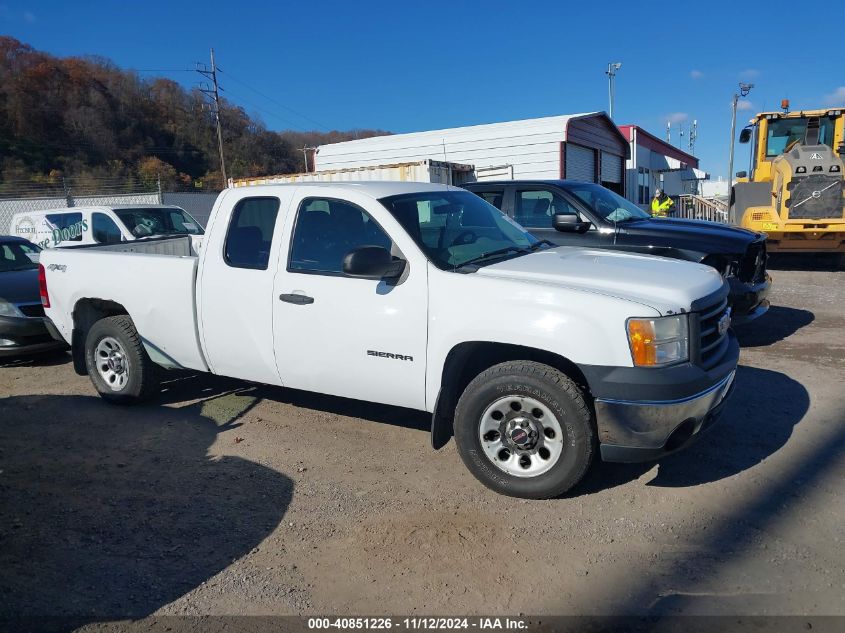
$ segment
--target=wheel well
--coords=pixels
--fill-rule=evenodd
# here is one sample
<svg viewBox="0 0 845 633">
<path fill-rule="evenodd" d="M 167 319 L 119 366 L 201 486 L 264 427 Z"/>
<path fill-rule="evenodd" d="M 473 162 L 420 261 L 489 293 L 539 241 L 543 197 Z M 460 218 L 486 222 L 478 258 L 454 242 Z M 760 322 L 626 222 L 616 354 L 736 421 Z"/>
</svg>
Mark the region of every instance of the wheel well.
<svg viewBox="0 0 845 633">
<path fill-rule="evenodd" d="M 452 418 L 459 398 L 470 382 L 480 373 L 493 366 L 504 362 L 516 360 L 527 360 L 546 364 L 564 373 L 580 387 L 586 398 L 588 406 L 592 407 L 592 398 L 587 380 L 578 366 L 567 358 L 545 350 L 517 345 L 488 342 L 465 342 L 454 347 L 447 356 L 442 372 L 440 389 L 432 421 L 432 445 L 437 449 L 446 444 L 452 435 Z"/>
<path fill-rule="evenodd" d="M 72 352 L 74 368 L 78 375 L 88 375 L 85 360 L 85 342 L 88 332 L 94 323 L 104 318 L 124 314 L 128 315 L 128 311 L 122 305 L 112 301 L 99 299 L 81 299 L 76 304 L 73 311 Z"/>
</svg>

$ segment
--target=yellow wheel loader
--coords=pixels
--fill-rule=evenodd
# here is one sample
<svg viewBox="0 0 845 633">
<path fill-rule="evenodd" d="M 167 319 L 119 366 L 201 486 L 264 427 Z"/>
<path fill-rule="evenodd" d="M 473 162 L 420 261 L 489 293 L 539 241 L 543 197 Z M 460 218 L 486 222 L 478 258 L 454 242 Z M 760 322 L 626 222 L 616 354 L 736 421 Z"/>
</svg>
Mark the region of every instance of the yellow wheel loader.
<svg viewBox="0 0 845 633">
<path fill-rule="evenodd" d="M 783 112 L 766 112 L 758 114 L 740 133 L 739 143 L 751 143 L 751 157 L 750 172 L 739 172 L 730 197 L 730 217 L 732 222 L 748 229 L 768 234 L 767 252 L 810 252 L 845 253 L 845 187 L 843 183 L 845 168 L 845 140 L 843 133 L 845 107 L 836 109 L 788 112 L 788 101 L 783 101 Z"/>
</svg>

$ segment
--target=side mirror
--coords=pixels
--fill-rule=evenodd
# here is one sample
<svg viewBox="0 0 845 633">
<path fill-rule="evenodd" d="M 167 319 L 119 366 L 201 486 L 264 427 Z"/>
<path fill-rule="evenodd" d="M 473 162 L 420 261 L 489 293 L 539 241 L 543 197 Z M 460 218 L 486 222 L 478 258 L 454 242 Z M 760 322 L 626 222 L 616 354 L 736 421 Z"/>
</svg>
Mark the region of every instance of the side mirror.
<svg viewBox="0 0 845 633">
<path fill-rule="evenodd" d="M 739 138 L 739 143 L 747 143 L 751 140 L 752 130 L 749 128 L 743 128 L 740 133 Z"/>
<path fill-rule="evenodd" d="M 592 224 L 589 222 L 581 221 L 578 215 L 572 214 L 562 214 L 558 213 L 553 216 L 553 226 L 557 231 L 564 232 L 582 233 L 588 230 Z"/>
<path fill-rule="evenodd" d="M 736 172 L 735 177 L 738 178 L 747 178 L 747 172 L 745 171 L 738 171 L 740 172 Z"/>
<path fill-rule="evenodd" d="M 396 279 L 400 277 L 406 268 L 407 261 L 393 257 L 387 249 L 376 246 L 363 246 L 348 252 L 343 258 L 342 269 L 345 274 L 351 277 L 367 279 Z"/>
</svg>

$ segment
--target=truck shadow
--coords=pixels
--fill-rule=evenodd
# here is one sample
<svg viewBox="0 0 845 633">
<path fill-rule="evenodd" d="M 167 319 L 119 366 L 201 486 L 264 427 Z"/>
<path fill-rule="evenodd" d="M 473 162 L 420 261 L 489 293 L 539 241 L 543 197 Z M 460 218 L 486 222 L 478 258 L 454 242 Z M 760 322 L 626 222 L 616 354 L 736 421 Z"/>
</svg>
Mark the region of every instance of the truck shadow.
<svg viewBox="0 0 845 633">
<path fill-rule="evenodd" d="M 735 390 L 717 424 L 690 446 L 676 454 L 667 456 L 659 461 L 657 475 L 646 485 L 666 487 L 686 487 L 717 481 L 737 474 L 755 466 L 782 448 L 791 436 L 794 428 L 803 418 L 809 408 L 809 395 L 803 385 L 782 373 L 748 366 L 738 366 Z M 591 494 L 636 480 L 654 467 L 654 461 L 641 464 L 595 464 L 587 478 L 568 496 L 578 496 Z"/>
<path fill-rule="evenodd" d="M 67 364 L 71 362 L 71 357 L 68 351 L 64 350 L 52 350 L 52 351 L 26 355 L 4 357 L 0 358 L 0 368 L 23 367 L 33 367 L 38 366 L 42 367 L 57 366 Z"/>
<path fill-rule="evenodd" d="M 234 410 L 228 419 L 212 419 L 202 413 L 203 402 L 178 409 L 159 407 L 152 416 L 149 407 L 108 408 L 96 397 L 50 396 L 0 398 L 0 543 L 0 618 L 64 616 L 90 621 L 108 618 L 135 618 L 147 615 L 194 589 L 260 544 L 282 521 L 293 495 L 293 482 L 284 474 L 234 456 L 211 457 L 208 451 L 220 433 L 231 428 L 243 411 Z"/>
<path fill-rule="evenodd" d="M 416 410 L 269 385 L 253 383 L 196 372 L 170 372 L 162 385 L 162 394 L 152 402 L 152 406 L 202 399 L 206 401 L 219 400 L 230 395 L 253 398 L 250 408 L 264 399 L 297 407 L 319 410 L 337 415 L 356 418 L 415 430 L 429 432 L 431 425 L 431 414 Z"/>
<path fill-rule="evenodd" d="M 815 320 L 815 315 L 811 311 L 783 306 L 772 306 L 764 315 L 748 324 L 735 327 L 734 330 L 742 347 L 765 347 L 787 338 Z"/>
</svg>

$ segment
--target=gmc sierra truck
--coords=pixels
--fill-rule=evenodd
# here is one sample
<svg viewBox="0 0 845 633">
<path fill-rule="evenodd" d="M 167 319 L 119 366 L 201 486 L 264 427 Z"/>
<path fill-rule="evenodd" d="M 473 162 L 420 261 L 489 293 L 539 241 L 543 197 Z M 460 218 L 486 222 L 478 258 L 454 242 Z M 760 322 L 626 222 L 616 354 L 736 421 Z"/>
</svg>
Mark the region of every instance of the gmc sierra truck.
<svg viewBox="0 0 845 633">
<path fill-rule="evenodd" d="M 685 445 L 717 419 L 732 388 L 739 350 L 730 325 L 727 284 L 713 267 L 670 259 L 572 247 L 556 247 L 538 239 L 476 194 L 442 185 L 393 182 L 301 183 L 229 189 L 221 193 L 212 212 L 202 251 L 192 256 L 189 238 L 157 240 L 111 245 L 45 251 L 41 257 L 40 280 L 43 305 L 56 334 L 71 344 L 76 371 L 88 376 L 106 401 L 125 405 L 156 395 L 163 370 L 181 367 L 246 380 L 423 410 L 432 413 L 432 442 L 437 449 L 454 436 L 463 461 L 475 477 L 493 490 L 518 497 L 547 498 L 563 494 L 581 479 L 597 453 L 606 461 L 650 461 Z"/>
</svg>

